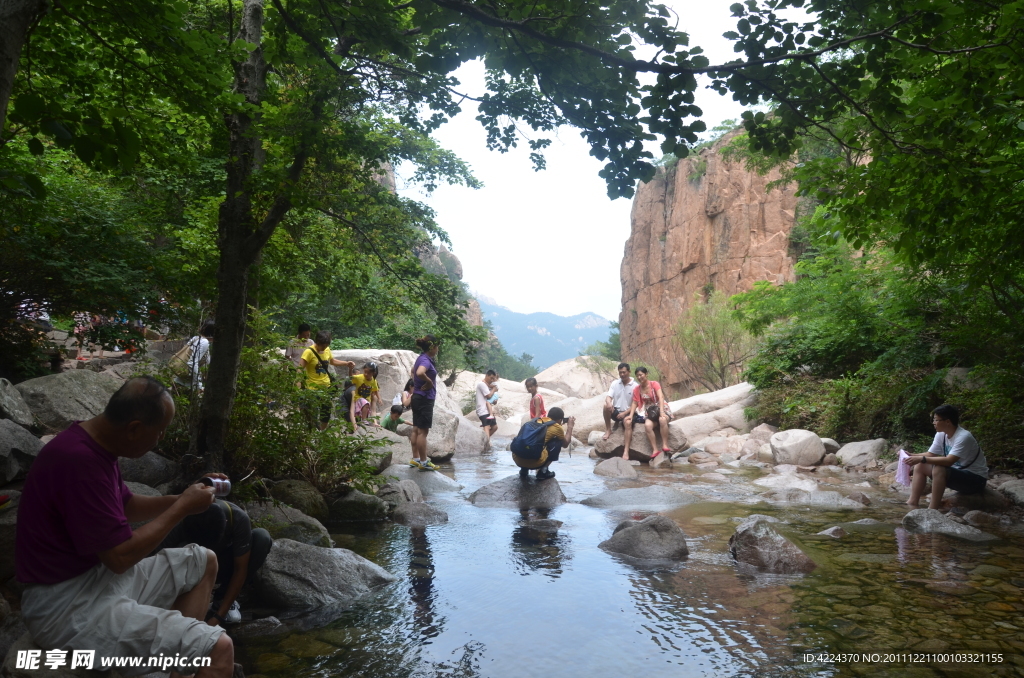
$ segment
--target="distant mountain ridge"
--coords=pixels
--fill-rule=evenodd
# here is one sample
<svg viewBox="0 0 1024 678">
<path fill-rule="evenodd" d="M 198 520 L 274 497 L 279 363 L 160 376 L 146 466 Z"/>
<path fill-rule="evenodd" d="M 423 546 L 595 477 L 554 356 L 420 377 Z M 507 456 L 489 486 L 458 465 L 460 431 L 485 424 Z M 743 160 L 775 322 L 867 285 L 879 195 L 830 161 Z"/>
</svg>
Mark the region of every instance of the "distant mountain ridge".
<svg viewBox="0 0 1024 678">
<path fill-rule="evenodd" d="M 586 347 L 595 342 L 608 340 L 610 332 L 610 321 L 594 313 L 585 313 L 567 317 L 545 312 L 524 314 L 512 311 L 485 297 L 477 296 L 483 320 L 491 322 L 493 331 L 510 355 L 520 356 L 524 352 L 534 356 L 534 363 L 542 370 L 560 361 L 575 357 Z"/>
</svg>

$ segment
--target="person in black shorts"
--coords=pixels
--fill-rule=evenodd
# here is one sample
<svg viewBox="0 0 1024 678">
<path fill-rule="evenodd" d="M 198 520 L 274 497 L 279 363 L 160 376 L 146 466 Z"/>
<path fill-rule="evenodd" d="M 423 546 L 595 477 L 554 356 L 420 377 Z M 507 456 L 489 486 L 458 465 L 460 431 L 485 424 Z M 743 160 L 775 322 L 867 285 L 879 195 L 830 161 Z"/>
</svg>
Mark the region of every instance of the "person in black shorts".
<svg viewBox="0 0 1024 678">
<path fill-rule="evenodd" d="M 214 551 L 217 557 L 218 569 L 212 605 L 207 617 L 208 622 L 214 619 L 221 623 L 237 623 L 242 620 L 237 598 L 244 585 L 264 563 L 271 548 L 273 540 L 267 530 L 260 528 L 253 529 L 248 514 L 234 503 L 217 499 L 205 512 L 187 517 L 175 526 L 157 549 L 177 548 L 194 543 Z"/>
<path fill-rule="evenodd" d="M 916 509 L 924 492 L 928 476 L 933 480 L 929 508 L 936 509 L 940 507 L 943 494 L 947 487 L 961 494 L 975 494 L 983 492 L 987 484 L 988 472 L 987 462 L 978 442 L 969 431 L 959 426 L 959 411 L 952 405 L 945 404 L 933 409 L 932 420 L 936 434 L 931 446 L 925 454 L 909 456 L 902 462 L 912 467 L 911 494 L 906 504 Z"/>
<path fill-rule="evenodd" d="M 432 426 L 433 411 L 436 397 L 437 370 L 434 361 L 439 350 L 439 343 L 436 337 L 428 334 L 415 342 L 422 352 L 412 368 L 412 376 L 414 384 L 411 406 L 413 417 L 413 431 L 410 437 L 413 455 L 409 466 L 423 470 L 436 470 L 437 466 L 427 458 L 427 437 Z"/>
</svg>

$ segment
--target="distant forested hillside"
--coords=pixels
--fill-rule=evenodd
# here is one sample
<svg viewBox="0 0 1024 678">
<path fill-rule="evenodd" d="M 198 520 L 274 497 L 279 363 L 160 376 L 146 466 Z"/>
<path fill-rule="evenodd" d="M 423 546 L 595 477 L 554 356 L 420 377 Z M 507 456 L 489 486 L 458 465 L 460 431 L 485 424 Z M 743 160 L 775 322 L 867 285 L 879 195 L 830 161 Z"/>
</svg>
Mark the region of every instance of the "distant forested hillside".
<svg viewBox="0 0 1024 678">
<path fill-rule="evenodd" d="M 528 353 L 534 357 L 533 364 L 543 369 L 557 362 L 577 356 L 579 352 L 594 342 L 607 340 L 610 333 L 610 321 L 593 313 L 586 313 L 565 317 L 545 312 L 525 314 L 516 312 L 487 301 L 480 300 L 483 319 L 490 322 L 494 333 L 508 352 L 513 355 Z"/>
</svg>

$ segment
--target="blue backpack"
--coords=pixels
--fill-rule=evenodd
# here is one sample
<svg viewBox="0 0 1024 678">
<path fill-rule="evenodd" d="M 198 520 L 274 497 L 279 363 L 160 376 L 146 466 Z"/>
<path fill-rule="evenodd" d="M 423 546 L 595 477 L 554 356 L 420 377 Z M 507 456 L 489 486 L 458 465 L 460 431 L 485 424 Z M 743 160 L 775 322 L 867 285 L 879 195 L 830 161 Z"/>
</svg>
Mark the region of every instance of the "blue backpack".
<svg viewBox="0 0 1024 678">
<path fill-rule="evenodd" d="M 539 417 L 525 423 L 510 445 L 510 450 L 515 454 L 526 459 L 539 459 L 544 449 L 544 441 L 548 427 L 558 422 L 553 420 L 543 423 L 539 422 Z"/>
</svg>

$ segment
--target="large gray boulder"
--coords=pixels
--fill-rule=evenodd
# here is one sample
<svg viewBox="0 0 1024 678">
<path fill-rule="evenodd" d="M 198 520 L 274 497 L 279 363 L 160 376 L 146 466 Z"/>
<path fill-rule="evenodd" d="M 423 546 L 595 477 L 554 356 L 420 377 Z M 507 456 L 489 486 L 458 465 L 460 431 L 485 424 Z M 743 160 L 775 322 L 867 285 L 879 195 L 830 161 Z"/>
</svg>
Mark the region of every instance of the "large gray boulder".
<svg viewBox="0 0 1024 678">
<path fill-rule="evenodd" d="M 26 429 L 9 419 L 0 419 L 0 476 L 5 484 L 18 476 L 26 474 L 43 446 L 42 441 Z"/>
<path fill-rule="evenodd" d="M 620 426 L 610 434 L 607 440 L 602 438 L 597 441 L 594 447 L 598 456 L 604 458 L 621 457 L 624 450 L 624 430 Z M 630 459 L 646 463 L 651 461 L 652 450 L 645 430 L 640 427 L 635 427 L 630 440 Z M 687 447 L 687 441 L 680 431 L 669 426 L 668 445 L 674 452 Z M 663 453 L 656 458 L 657 463 L 667 462 L 672 453 Z"/>
<path fill-rule="evenodd" d="M 432 425 L 427 437 L 427 455 L 435 463 L 447 462 L 453 457 L 456 451 L 456 445 L 461 416 L 450 411 L 434 406 Z"/>
<path fill-rule="evenodd" d="M 367 437 L 386 440 L 387 444 L 374 450 L 374 454 L 369 462 L 376 468 L 378 472 L 382 472 L 394 464 L 407 464 L 411 459 L 411 447 L 409 439 L 384 428 L 372 429 L 367 433 Z"/>
<path fill-rule="evenodd" d="M 606 358 L 591 356 L 578 356 L 554 364 L 536 375 L 538 386 L 560 393 L 565 396 L 586 399 L 605 394 L 608 390 L 609 384 L 617 378 L 615 362 Z"/>
<path fill-rule="evenodd" d="M 16 490 L 4 490 L 4 494 L 10 495 L 10 507 L 0 512 L 0 582 L 5 582 L 15 575 L 14 552 L 18 506 L 20 500 L 21 492 Z"/>
<path fill-rule="evenodd" d="M 448 515 L 443 510 L 422 502 L 412 503 L 407 502 L 399 505 L 395 510 L 392 516 L 394 522 L 415 528 L 421 528 L 426 526 L 443 524 L 448 522 Z"/>
<path fill-rule="evenodd" d="M 737 561 L 754 567 L 762 571 L 779 574 L 795 574 L 812 572 L 817 565 L 797 546 L 778 531 L 773 521 L 767 519 L 763 516 L 752 516 L 739 525 L 729 541 L 730 552 Z"/>
<path fill-rule="evenodd" d="M 9 380 L 0 378 L 0 419 L 8 419 L 21 426 L 29 428 L 35 426 L 35 420 L 29 407 L 16 387 Z"/>
<path fill-rule="evenodd" d="M 76 370 L 44 376 L 19 383 L 16 387 L 35 418 L 47 433 L 57 433 L 62 431 L 75 421 L 90 419 L 102 412 L 110 398 L 124 382 L 114 376 L 83 370 Z"/>
<path fill-rule="evenodd" d="M 675 522 L 665 516 L 651 515 L 641 521 L 625 520 L 617 526 L 611 538 L 598 544 L 600 549 L 644 560 L 683 560 L 689 553 L 684 532 Z"/>
<path fill-rule="evenodd" d="M 768 444 L 772 435 L 778 431 L 778 428 L 767 423 L 763 423 L 751 429 L 749 436 L 751 440 L 754 440 L 762 444 Z"/>
<path fill-rule="evenodd" d="M 254 592 L 261 601 L 273 607 L 290 610 L 310 610 L 325 606 L 347 606 L 371 591 L 396 580 L 393 575 L 374 563 L 348 550 L 339 548 L 329 549 L 312 546 L 287 539 L 281 539 L 274 542 L 266 561 L 255 576 Z"/>
<path fill-rule="evenodd" d="M 1017 506 L 1024 506 L 1024 480 L 1013 480 L 1002 484 L 997 490 Z"/>
<path fill-rule="evenodd" d="M 659 485 L 645 487 L 610 490 L 583 500 L 582 504 L 595 507 L 608 508 L 642 507 L 646 508 L 657 507 L 677 507 L 701 501 L 699 497 L 668 487 Z"/>
<path fill-rule="evenodd" d="M 455 439 L 454 456 L 478 456 L 489 449 L 489 440 L 487 435 L 481 427 L 479 420 L 475 421 L 459 415 Z M 428 449 L 429 447 L 429 435 L 428 437 Z"/>
<path fill-rule="evenodd" d="M 769 441 L 773 457 L 773 464 L 788 464 L 810 466 L 819 464 L 825 455 L 825 448 L 820 438 L 814 432 L 800 429 L 792 429 L 784 431 L 780 431 L 772 435 Z"/>
<path fill-rule="evenodd" d="M 348 522 L 381 521 L 387 519 L 390 508 L 387 502 L 377 496 L 365 494 L 349 487 L 347 491 L 330 495 L 326 499 L 329 513 L 329 517 L 332 522 Z"/>
<path fill-rule="evenodd" d="M 885 451 L 888 441 L 882 438 L 871 440 L 848 443 L 842 446 L 836 454 L 839 463 L 845 466 L 874 466 L 876 461 Z"/>
<path fill-rule="evenodd" d="M 288 479 L 273 484 L 270 490 L 272 496 L 279 501 L 289 505 L 321 521 L 327 520 L 330 515 L 327 503 L 324 497 L 313 485 L 306 481 L 294 479 Z"/>
<path fill-rule="evenodd" d="M 613 478 L 636 479 L 638 475 L 635 468 L 626 460 L 618 456 L 603 460 L 594 467 L 594 473 L 600 476 Z"/>
<path fill-rule="evenodd" d="M 516 474 L 491 483 L 482 487 L 469 496 L 470 503 L 482 507 L 514 507 L 522 509 L 535 508 L 552 508 L 567 502 L 556 479 L 539 481 L 532 475 L 525 479 Z"/>
<path fill-rule="evenodd" d="M 438 471 L 425 471 L 412 468 L 406 465 L 393 465 L 384 471 L 383 476 L 399 480 L 410 480 L 418 485 L 424 498 L 434 494 L 461 490 L 463 486 L 451 478 Z"/>
<path fill-rule="evenodd" d="M 406 479 L 398 481 L 389 481 L 379 488 L 375 495 L 386 502 L 392 509 L 396 508 L 399 504 L 413 502 L 423 502 L 423 496 L 419 487 L 414 481 Z"/>
<path fill-rule="evenodd" d="M 171 481 L 177 478 L 180 472 L 178 464 L 154 452 L 148 452 L 141 457 L 134 459 L 123 457 L 118 457 L 118 463 L 120 467 L 122 478 L 125 482 L 136 482 L 155 487 Z"/>
<path fill-rule="evenodd" d="M 902 526 L 910 532 L 941 534 L 952 537 L 977 542 L 981 542 L 998 540 L 998 537 L 983 532 L 974 527 L 956 522 L 935 509 L 915 509 L 906 514 L 902 521 Z"/>
<path fill-rule="evenodd" d="M 287 539 L 314 546 L 331 547 L 333 543 L 328 530 L 321 522 L 292 507 L 267 501 L 268 502 L 253 502 L 241 505 L 249 516 L 253 526 L 265 528 L 274 539 Z"/>
</svg>

